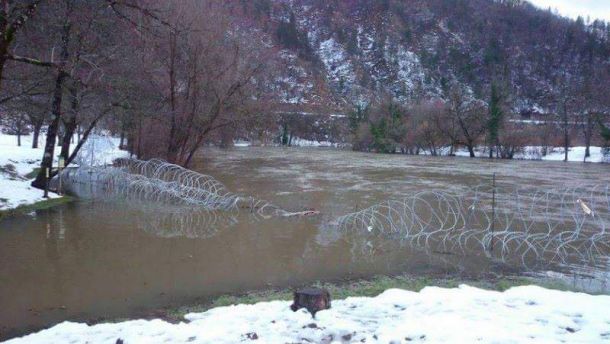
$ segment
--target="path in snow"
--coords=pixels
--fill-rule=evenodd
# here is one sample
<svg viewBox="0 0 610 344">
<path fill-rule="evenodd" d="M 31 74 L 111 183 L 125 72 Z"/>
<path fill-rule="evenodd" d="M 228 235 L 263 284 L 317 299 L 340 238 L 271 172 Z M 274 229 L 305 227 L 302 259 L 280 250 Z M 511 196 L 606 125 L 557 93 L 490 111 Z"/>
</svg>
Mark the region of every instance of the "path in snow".
<svg viewBox="0 0 610 344">
<path fill-rule="evenodd" d="M 65 322 L 47 330 L 6 342 L 11 344 L 28 343 L 115 343 L 119 337 L 127 344 L 136 343 L 233 343 L 254 341 L 261 343 L 402 343 L 415 342 L 438 343 L 514 343 L 518 342 L 553 343 L 563 342 L 574 343 L 610 342 L 610 296 L 593 296 L 587 294 L 549 290 L 534 286 L 516 287 L 504 292 L 487 291 L 463 285 L 454 289 L 427 287 L 418 293 L 396 289 L 388 290 L 375 298 L 353 297 L 333 302 L 330 310 L 318 312 L 315 321 L 304 309 L 295 313 L 289 310 L 290 301 L 277 301 L 215 308 L 205 312 L 185 315 L 189 322 L 173 324 L 158 320 L 138 320 L 90 326 L 84 324 Z"/>
</svg>

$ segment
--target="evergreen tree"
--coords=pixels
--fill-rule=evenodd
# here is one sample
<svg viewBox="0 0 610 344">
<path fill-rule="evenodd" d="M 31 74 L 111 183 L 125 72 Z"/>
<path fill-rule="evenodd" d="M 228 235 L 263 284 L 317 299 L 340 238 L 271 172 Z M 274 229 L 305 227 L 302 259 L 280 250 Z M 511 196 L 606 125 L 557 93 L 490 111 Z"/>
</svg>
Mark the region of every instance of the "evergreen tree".
<svg viewBox="0 0 610 344">
<path fill-rule="evenodd" d="M 502 97 L 501 93 L 495 83 L 492 83 L 491 90 L 491 97 L 489 105 L 489 118 L 487 131 L 488 131 L 489 158 L 493 158 L 493 147 L 497 146 L 498 142 L 500 127 L 502 122 L 503 116 L 503 112 L 501 106 Z"/>
</svg>

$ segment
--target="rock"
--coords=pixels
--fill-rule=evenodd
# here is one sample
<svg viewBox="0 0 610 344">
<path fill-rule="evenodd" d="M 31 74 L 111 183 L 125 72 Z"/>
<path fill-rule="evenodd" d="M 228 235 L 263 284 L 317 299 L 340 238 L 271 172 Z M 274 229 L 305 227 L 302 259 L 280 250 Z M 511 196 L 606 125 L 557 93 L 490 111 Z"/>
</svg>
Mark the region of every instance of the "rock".
<svg viewBox="0 0 610 344">
<path fill-rule="evenodd" d="M 251 333 L 246 333 L 246 335 L 244 335 L 248 338 L 247 339 L 251 340 L 255 340 L 259 339 L 259 336 L 254 332 L 249 332 Z"/>
</svg>

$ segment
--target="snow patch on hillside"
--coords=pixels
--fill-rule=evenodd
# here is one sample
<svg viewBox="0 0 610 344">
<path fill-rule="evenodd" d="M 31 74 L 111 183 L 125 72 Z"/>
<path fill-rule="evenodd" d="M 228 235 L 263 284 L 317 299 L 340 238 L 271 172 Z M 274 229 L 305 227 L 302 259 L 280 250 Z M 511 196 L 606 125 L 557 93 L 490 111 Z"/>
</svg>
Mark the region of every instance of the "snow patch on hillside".
<svg viewBox="0 0 610 344">
<path fill-rule="evenodd" d="M 395 81 L 393 89 L 403 100 L 413 98 L 418 91 L 423 91 L 425 87 L 425 74 L 424 69 L 417 54 L 400 46 L 384 49 L 384 57 L 389 63 L 393 70 L 391 71 L 394 76 Z M 388 41 L 385 46 L 390 46 L 390 42 Z"/>
<path fill-rule="evenodd" d="M 310 343 L 400 343 L 415 342 L 438 343 L 506 343 L 529 342 L 557 343 L 561 342 L 582 343 L 604 342 L 610 340 L 610 295 L 594 296 L 586 294 L 551 290 L 533 286 L 516 287 L 504 292 L 488 291 L 463 285 L 454 289 L 426 287 L 420 293 L 396 289 L 390 289 L 376 297 L 350 297 L 344 300 L 333 301 L 331 309 L 318 312 L 315 320 L 304 310 L 293 312 L 289 309 L 290 301 L 263 302 L 252 305 L 237 305 L 215 308 L 205 312 L 186 314 L 187 322 L 173 324 L 160 320 L 137 320 L 88 326 L 80 323 L 65 322 L 43 331 L 6 342 L 10 344 L 31 343 L 115 343 L 119 338 L 126 343 L 228 343 L 248 342 L 275 343 L 305 342 Z"/>
<path fill-rule="evenodd" d="M 355 80 L 355 76 L 350 62 L 342 46 L 332 38 L 330 38 L 320 43 L 319 51 L 319 55 L 327 70 L 330 78 L 333 82 L 338 83 L 340 88 L 342 88 L 348 84 L 352 84 Z"/>
<path fill-rule="evenodd" d="M 277 77 L 272 87 L 280 96 L 280 100 L 285 103 L 292 104 L 304 104 L 309 102 L 308 98 L 313 97 L 313 83 L 309 80 L 309 76 L 306 70 L 299 63 L 297 55 L 287 50 L 282 50 L 279 54 L 280 57 L 285 63 L 284 73 Z"/>
</svg>

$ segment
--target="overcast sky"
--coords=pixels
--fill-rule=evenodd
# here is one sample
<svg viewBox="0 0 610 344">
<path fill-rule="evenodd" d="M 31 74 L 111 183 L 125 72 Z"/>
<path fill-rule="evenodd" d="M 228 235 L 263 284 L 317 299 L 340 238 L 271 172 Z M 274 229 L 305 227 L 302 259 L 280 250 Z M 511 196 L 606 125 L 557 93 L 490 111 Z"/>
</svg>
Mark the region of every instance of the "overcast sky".
<svg viewBox="0 0 610 344">
<path fill-rule="evenodd" d="M 542 8 L 546 9 L 550 8 L 555 9 L 562 15 L 574 18 L 578 17 L 579 15 L 586 19 L 588 15 L 592 21 L 595 19 L 602 19 L 610 22 L 610 0 L 528 0 L 533 4 Z"/>
</svg>

